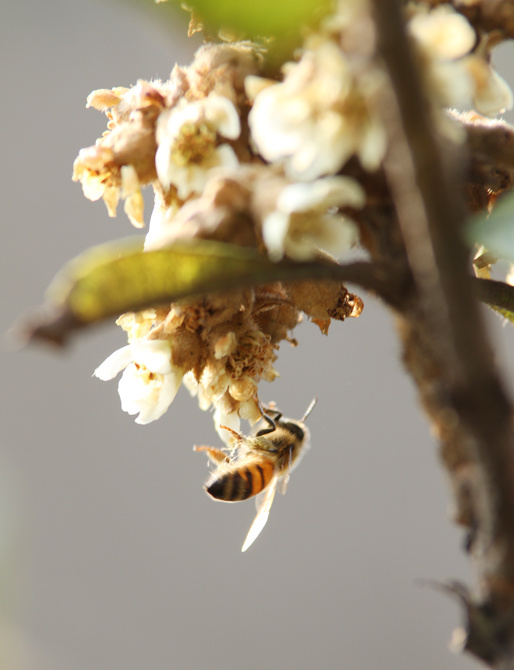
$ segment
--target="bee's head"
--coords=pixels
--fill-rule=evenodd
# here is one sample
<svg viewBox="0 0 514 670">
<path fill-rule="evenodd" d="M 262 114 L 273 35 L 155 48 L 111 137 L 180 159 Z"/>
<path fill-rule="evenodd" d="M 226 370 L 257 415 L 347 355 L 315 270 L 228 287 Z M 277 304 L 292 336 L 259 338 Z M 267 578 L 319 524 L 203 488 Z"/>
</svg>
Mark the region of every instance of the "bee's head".
<svg viewBox="0 0 514 670">
<path fill-rule="evenodd" d="M 306 432 L 305 426 L 302 423 L 287 419 L 286 420 L 280 421 L 279 425 L 291 433 L 294 438 L 300 442 L 303 442 Z"/>
</svg>

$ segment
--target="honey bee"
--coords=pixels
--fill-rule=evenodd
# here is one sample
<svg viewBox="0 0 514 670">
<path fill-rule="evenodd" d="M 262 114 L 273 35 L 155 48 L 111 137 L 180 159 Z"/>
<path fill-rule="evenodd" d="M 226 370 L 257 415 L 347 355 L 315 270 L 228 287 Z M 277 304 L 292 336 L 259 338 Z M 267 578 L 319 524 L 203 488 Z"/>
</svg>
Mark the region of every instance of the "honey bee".
<svg viewBox="0 0 514 670">
<path fill-rule="evenodd" d="M 207 446 L 195 446 L 194 451 L 204 451 L 217 466 L 204 486 L 207 493 L 214 499 L 225 502 L 236 502 L 256 496 L 257 514 L 251 526 L 242 548 L 242 552 L 246 551 L 259 535 L 266 523 L 278 484 L 284 494 L 291 472 L 298 464 L 309 445 L 310 434 L 304 423 L 317 401 L 316 397 L 311 403 L 300 421 L 284 418 L 280 411 L 268 408 L 261 410 L 262 418 L 268 425 L 260 430 L 253 436 L 244 436 L 229 428 L 221 426 L 233 434 L 235 441 L 234 448 L 237 452 L 236 458 L 230 458 L 223 450 Z"/>
</svg>

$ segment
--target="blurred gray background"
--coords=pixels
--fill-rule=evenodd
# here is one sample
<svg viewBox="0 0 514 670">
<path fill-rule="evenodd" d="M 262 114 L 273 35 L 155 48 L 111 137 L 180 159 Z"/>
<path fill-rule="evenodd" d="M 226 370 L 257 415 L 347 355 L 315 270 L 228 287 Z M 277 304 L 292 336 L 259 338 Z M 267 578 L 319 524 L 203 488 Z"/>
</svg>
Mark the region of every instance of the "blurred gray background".
<svg viewBox="0 0 514 670">
<path fill-rule="evenodd" d="M 275 400 L 288 416 L 300 417 L 315 394 L 320 399 L 309 420 L 313 446 L 293 476 L 286 497 L 277 496 L 269 523 L 253 547 L 243 556 L 239 550 L 255 512 L 252 502 L 230 505 L 214 504 L 201 489 L 207 473 L 205 456 L 192 453 L 193 444 L 218 444 L 210 419 L 183 388 L 167 414 L 156 423 L 142 427 L 120 409 L 116 382 L 104 383 L 90 377 L 95 367 L 126 340 L 113 324 L 76 338 L 64 353 L 43 346 L 15 352 L 3 336 L 22 312 L 41 303 L 47 283 L 64 263 L 86 247 L 133 233 L 123 212 L 111 221 L 102 203 L 89 203 L 71 177 L 72 163 L 80 148 L 92 144 L 105 128 L 105 116 L 84 107 L 87 94 L 95 88 L 133 85 L 138 78 L 166 78 L 175 62 L 187 64 L 199 42 L 187 39 L 185 21 L 172 26 L 161 21 L 158 7 L 143 13 L 128 3 L 85 0 L 3 2 L 0 11 L 1 112 L 2 294 L 0 508 L 0 661 L 1 670 L 194 670 L 206 666 L 212 670 L 297 669 L 470 669 L 476 662 L 450 655 L 446 648 L 452 630 L 459 622 L 457 605 L 418 580 L 472 579 L 463 551 L 461 533 L 448 522 L 449 500 L 434 441 L 416 403 L 414 388 L 403 372 L 390 314 L 369 295 L 361 319 L 333 324 L 326 338 L 308 321 L 297 329 L 298 349 L 283 345 L 276 365 L 282 378 L 260 390 L 265 401 Z M 489 318 L 509 383 L 513 376 L 514 331 Z M 513 53 L 504 49 L 503 74 Z"/>
</svg>

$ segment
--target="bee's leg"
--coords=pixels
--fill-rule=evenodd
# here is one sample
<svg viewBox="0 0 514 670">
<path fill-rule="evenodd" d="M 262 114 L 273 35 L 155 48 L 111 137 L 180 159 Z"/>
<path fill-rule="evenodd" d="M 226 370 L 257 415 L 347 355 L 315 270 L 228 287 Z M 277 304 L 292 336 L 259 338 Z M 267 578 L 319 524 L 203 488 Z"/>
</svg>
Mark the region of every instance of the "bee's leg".
<svg viewBox="0 0 514 670">
<path fill-rule="evenodd" d="M 199 452 L 205 452 L 210 460 L 215 463 L 218 464 L 226 462 L 227 464 L 230 460 L 229 457 L 221 450 L 213 447 L 205 446 L 194 446 L 194 451 Z"/>
<path fill-rule="evenodd" d="M 268 424 L 269 428 L 264 428 L 258 431 L 257 436 L 263 436 L 271 433 L 276 430 L 276 421 L 279 421 L 282 416 L 282 413 L 274 409 L 267 407 L 262 406 L 258 399 L 257 402 L 262 417 Z M 275 419 L 271 418 L 268 414 L 272 412 L 275 414 Z"/>
<path fill-rule="evenodd" d="M 273 406 L 264 406 L 263 409 L 265 414 L 267 415 L 274 414 L 274 421 L 277 422 L 282 418 L 283 414 L 282 412 L 278 410 Z M 263 417 L 266 418 L 266 416 Z"/>
<path fill-rule="evenodd" d="M 234 438 L 238 441 L 242 441 L 244 440 L 244 436 L 239 433 L 231 428 L 220 424 L 219 428 L 226 430 L 232 434 Z"/>
</svg>

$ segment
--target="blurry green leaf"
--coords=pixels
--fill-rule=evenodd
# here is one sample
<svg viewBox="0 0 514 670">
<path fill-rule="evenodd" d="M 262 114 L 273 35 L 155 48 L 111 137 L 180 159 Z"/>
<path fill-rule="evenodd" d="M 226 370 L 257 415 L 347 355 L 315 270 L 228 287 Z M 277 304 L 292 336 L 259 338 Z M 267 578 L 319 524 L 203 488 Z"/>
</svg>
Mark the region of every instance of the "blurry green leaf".
<svg viewBox="0 0 514 670">
<path fill-rule="evenodd" d="M 273 36 L 287 42 L 298 38 L 302 26 L 313 26 L 323 15 L 327 13 L 332 3 L 328 0 L 267 0 L 187 0 L 183 4 L 194 11 L 197 18 L 211 31 L 216 31 L 221 28 L 229 30 L 246 39 Z"/>
<path fill-rule="evenodd" d="M 147 307 L 169 303 L 185 297 L 195 297 L 203 294 L 234 289 L 281 280 L 339 278 L 343 267 L 334 264 L 282 262 L 274 263 L 253 249 L 216 242 L 195 240 L 176 243 L 172 247 L 146 252 L 142 251 L 143 239 L 132 239 L 122 243 L 111 243 L 92 248 L 70 262 L 59 272 L 48 289 L 45 306 L 46 314 L 38 317 L 24 327 L 30 339 L 36 338 L 63 344 L 72 331 L 130 311 L 138 311 Z"/>
<path fill-rule="evenodd" d="M 502 317 L 514 323 L 514 287 L 501 281 L 486 279 L 473 278 L 473 280 L 479 299 L 490 307 Z"/>
<path fill-rule="evenodd" d="M 491 253 L 500 258 L 508 260 L 514 261 L 514 194 L 510 194 L 500 200 L 488 218 L 481 216 L 474 219 L 469 225 L 466 230 L 466 237 L 470 243 L 475 243 L 484 245 Z"/>
<path fill-rule="evenodd" d="M 509 321 L 514 324 L 514 312 L 496 307 L 494 306 L 490 306 L 498 315 Z"/>
</svg>

